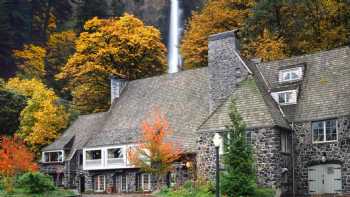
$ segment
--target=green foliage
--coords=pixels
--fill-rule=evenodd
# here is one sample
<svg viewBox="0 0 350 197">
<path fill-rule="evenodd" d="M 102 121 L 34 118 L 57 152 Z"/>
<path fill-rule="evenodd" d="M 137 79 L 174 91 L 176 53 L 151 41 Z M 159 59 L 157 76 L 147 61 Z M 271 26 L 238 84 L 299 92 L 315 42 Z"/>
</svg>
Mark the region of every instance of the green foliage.
<svg viewBox="0 0 350 197">
<path fill-rule="evenodd" d="M 19 177 L 18 184 L 19 182 L 19 187 L 23 188 L 26 192 L 34 194 L 41 194 L 46 192 L 55 190 L 55 187 L 51 177 L 38 172 L 28 172 Z"/>
<path fill-rule="evenodd" d="M 21 110 L 25 107 L 26 103 L 26 97 L 9 90 L 3 87 L 1 80 L 0 81 L 0 135 L 10 135 L 17 131 L 19 126 L 19 119 Z"/>
<path fill-rule="evenodd" d="M 1 187 L 0 190 L 0 196 L 3 197 L 62 197 L 73 196 L 74 192 L 73 192 L 69 190 L 58 189 L 58 190 L 46 192 L 41 194 L 31 194 L 24 191 L 26 190 L 19 188 L 15 188 L 13 192 L 11 193 L 6 193 L 6 192 L 1 190 Z"/>
<path fill-rule="evenodd" d="M 160 192 L 157 195 L 157 196 L 162 197 L 212 197 L 214 194 L 214 190 L 212 184 L 208 183 L 192 183 L 191 181 L 187 181 L 183 186 L 179 188 L 173 189 L 166 187 L 162 188 Z"/>
<path fill-rule="evenodd" d="M 269 188 L 264 188 L 258 187 L 255 192 L 254 197 L 274 197 L 275 195 L 275 191 L 273 189 Z"/>
<path fill-rule="evenodd" d="M 256 175 L 253 166 L 254 163 L 251 146 L 246 142 L 245 133 L 246 126 L 238 112 L 235 106 L 234 99 L 231 105 L 230 114 L 229 114 L 232 124 L 227 127 L 225 139 L 225 144 L 224 148 L 225 152 L 223 157 L 225 169 L 225 172 L 222 173 L 222 180 L 221 184 L 222 192 L 226 195 L 231 197 L 244 196 L 250 196 L 254 195 L 256 188 Z"/>
</svg>

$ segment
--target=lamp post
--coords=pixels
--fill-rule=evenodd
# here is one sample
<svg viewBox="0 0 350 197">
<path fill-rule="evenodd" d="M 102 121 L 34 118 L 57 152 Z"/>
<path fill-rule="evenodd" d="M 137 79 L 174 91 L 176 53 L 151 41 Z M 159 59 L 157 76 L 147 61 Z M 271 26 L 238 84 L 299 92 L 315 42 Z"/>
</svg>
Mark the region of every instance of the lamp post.
<svg viewBox="0 0 350 197">
<path fill-rule="evenodd" d="M 216 161 L 216 197 L 220 197 L 220 171 L 219 154 L 220 146 L 222 143 L 222 138 L 220 134 L 218 133 L 217 132 L 214 136 L 213 141 L 215 147 Z"/>
</svg>

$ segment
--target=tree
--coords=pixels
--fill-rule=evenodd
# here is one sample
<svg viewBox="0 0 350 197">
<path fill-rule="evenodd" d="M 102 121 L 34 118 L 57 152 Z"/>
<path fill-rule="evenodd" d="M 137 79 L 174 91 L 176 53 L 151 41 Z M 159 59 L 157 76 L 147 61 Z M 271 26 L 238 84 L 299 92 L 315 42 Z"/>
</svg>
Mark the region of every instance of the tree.
<svg viewBox="0 0 350 197">
<path fill-rule="evenodd" d="M 159 113 L 155 113 L 157 114 L 153 115 L 154 120 L 148 122 L 144 121 L 141 125 L 142 135 L 141 135 L 139 144 L 134 148 L 130 149 L 128 153 L 129 161 L 134 165 L 141 168 L 143 171 L 154 174 L 157 178 L 157 186 L 160 187 L 161 181 L 163 176 L 167 174 L 172 168 L 172 163 L 177 160 L 181 157 L 182 152 L 177 146 L 171 139 L 172 131 L 169 127 L 167 119 Z"/>
<path fill-rule="evenodd" d="M 25 96 L 21 95 L 18 94 L 12 91 L 8 90 L 4 87 L 4 83 L 0 80 L 0 135 L 11 135 L 16 131 L 18 130 L 19 124 L 20 113 L 22 110 L 26 105 L 26 100 Z"/>
<path fill-rule="evenodd" d="M 0 136 L 2 140 L 0 142 L 0 175 L 3 179 L 4 185 L 7 192 L 11 192 L 13 187 L 14 181 L 14 176 L 19 173 L 37 171 L 38 167 L 34 160 L 34 155 L 30 152 L 22 141 L 18 137 L 11 138 L 3 136 Z"/>
<path fill-rule="evenodd" d="M 350 24 L 348 19 L 350 15 L 350 5 L 346 0 L 334 1 L 323 0 L 309 1 L 300 0 L 294 1 L 267 0 L 263 1 L 259 1 L 247 21 L 244 30 L 245 38 L 250 41 L 256 41 L 258 37 L 263 37 L 264 31 L 272 32 L 277 39 L 282 39 L 288 49 L 288 56 L 304 54 L 322 50 L 326 50 L 337 47 L 346 45 L 350 40 Z M 264 57 L 260 57 L 264 59 L 269 59 Z"/>
<path fill-rule="evenodd" d="M 76 27 L 79 31 L 83 31 L 84 29 L 84 23 L 94 17 L 105 18 L 107 18 L 108 6 L 108 4 L 106 0 L 82 0 L 84 1 L 78 0 L 73 0 L 73 1 L 77 6 L 77 16 L 76 21 L 77 19 Z M 115 5 L 112 1 L 112 6 L 114 7 Z"/>
<path fill-rule="evenodd" d="M 279 38 L 266 30 L 265 29 L 262 36 L 259 36 L 257 40 L 255 41 L 250 42 L 247 48 L 250 52 L 249 52 L 245 55 L 248 57 L 261 57 L 262 61 L 269 61 L 282 59 L 286 57 L 287 55 L 287 46 L 283 38 Z"/>
<path fill-rule="evenodd" d="M 52 90 L 47 88 L 43 83 L 35 79 L 28 80 L 16 78 L 12 78 L 7 82 L 6 87 L 20 94 L 27 96 L 28 98 L 27 106 L 22 110 L 21 115 L 20 127 L 17 133 L 30 147 L 36 153 L 44 146 L 49 144 L 56 139 L 64 128 L 66 128 L 68 122 L 69 116 L 64 107 L 58 104 L 58 98 Z"/>
<path fill-rule="evenodd" d="M 68 80 L 66 87 L 72 92 L 73 100 L 73 104 L 78 107 L 82 113 L 87 113 L 103 111 L 107 109 L 109 105 L 109 82 L 110 74 L 131 80 L 160 74 L 166 71 L 165 62 L 166 64 L 166 49 L 160 38 L 160 33 L 156 28 L 149 26 L 145 26 L 143 22 L 131 15 L 125 14 L 122 18 L 100 19 L 96 17 L 86 22 L 84 27 L 85 31 L 81 33 L 76 42 L 76 52 L 68 61 L 66 65 L 62 68 L 62 72 L 57 75 L 58 79 Z M 89 92 L 85 92 L 87 87 L 92 88 Z M 94 101 L 89 103 L 86 101 Z"/>
<path fill-rule="evenodd" d="M 222 191 L 225 195 L 233 197 L 240 196 L 250 196 L 255 193 L 256 185 L 256 176 L 255 171 L 253 166 L 254 162 L 253 159 L 252 150 L 250 146 L 247 142 L 245 137 L 246 127 L 240 115 L 235 106 L 235 103 L 233 99 L 230 109 L 230 114 L 229 114 L 232 124 L 229 126 L 227 126 L 226 134 L 224 139 L 225 143 L 223 160 L 225 168 L 225 171 L 222 175 L 222 183 L 221 185 Z"/>
<path fill-rule="evenodd" d="M 46 49 L 42 47 L 31 44 L 27 45 L 24 45 L 24 49 L 22 50 L 15 50 L 14 52 L 14 56 L 16 60 L 18 68 L 20 69 L 18 74 L 22 77 L 25 78 L 29 79 L 34 78 L 39 80 L 43 80 L 46 74 L 45 65 Z"/>
<path fill-rule="evenodd" d="M 186 28 L 186 32 L 185 32 L 181 47 L 181 51 L 184 58 L 184 63 L 185 69 L 199 67 L 207 66 L 208 50 L 208 37 L 213 34 L 236 29 L 242 27 L 244 24 L 245 20 L 249 15 L 251 13 L 251 9 L 255 4 L 254 0 L 209 0 L 200 12 L 194 12 Z"/>
</svg>

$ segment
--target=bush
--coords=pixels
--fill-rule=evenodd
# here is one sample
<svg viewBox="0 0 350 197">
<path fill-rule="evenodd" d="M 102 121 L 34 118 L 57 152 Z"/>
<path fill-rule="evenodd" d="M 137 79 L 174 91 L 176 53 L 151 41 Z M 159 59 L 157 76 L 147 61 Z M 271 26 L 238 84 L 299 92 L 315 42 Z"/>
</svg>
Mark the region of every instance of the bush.
<svg viewBox="0 0 350 197">
<path fill-rule="evenodd" d="M 269 188 L 257 188 L 255 192 L 255 193 L 254 197 L 274 197 L 275 195 L 275 191 L 273 189 Z"/>
<path fill-rule="evenodd" d="M 38 172 L 28 172 L 30 173 L 26 173 L 19 177 L 18 186 L 24 189 L 26 192 L 31 193 L 41 194 L 42 193 L 55 190 L 55 187 L 51 177 Z"/>
<path fill-rule="evenodd" d="M 190 181 L 187 181 L 183 186 L 176 189 L 172 189 L 167 187 L 161 189 L 161 190 L 157 195 L 157 196 L 164 197 L 212 197 L 214 193 L 212 192 L 214 191 L 212 185 L 209 183 L 202 183 L 198 182 L 194 183 Z"/>
</svg>

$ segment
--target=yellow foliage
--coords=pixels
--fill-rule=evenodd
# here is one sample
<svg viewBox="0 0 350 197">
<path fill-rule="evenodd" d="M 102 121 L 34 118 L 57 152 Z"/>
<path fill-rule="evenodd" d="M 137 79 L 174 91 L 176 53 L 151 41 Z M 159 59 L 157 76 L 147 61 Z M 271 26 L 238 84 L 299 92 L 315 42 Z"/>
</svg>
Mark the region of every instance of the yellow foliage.
<svg viewBox="0 0 350 197">
<path fill-rule="evenodd" d="M 6 85 L 7 88 L 24 95 L 28 97 L 27 106 L 22 110 L 21 114 L 20 127 L 17 133 L 31 148 L 35 152 L 39 151 L 41 147 L 50 143 L 56 139 L 59 135 L 62 129 L 66 128 L 68 120 L 68 114 L 65 110 L 63 106 L 57 104 L 58 98 L 52 90 L 47 88 L 43 83 L 35 79 L 28 80 L 16 78 L 11 78 Z"/>
<path fill-rule="evenodd" d="M 275 36 L 269 32 L 265 29 L 262 36 L 259 36 L 257 40 L 250 43 L 249 48 L 250 50 L 254 51 L 254 57 L 258 57 L 262 59 L 262 61 L 269 61 L 282 59 L 286 57 L 286 50 L 287 46 L 282 38 L 277 38 L 279 37 Z"/>
<path fill-rule="evenodd" d="M 14 50 L 14 56 L 17 62 L 17 66 L 19 67 L 20 71 L 20 75 L 21 75 L 26 78 L 30 78 L 43 79 L 46 73 L 45 68 L 45 64 L 46 50 L 42 47 L 31 44 L 27 45 L 24 45 L 24 49 L 22 50 Z"/>
<path fill-rule="evenodd" d="M 250 0 L 210 0 L 204 7 L 200 12 L 194 12 L 186 29 L 182 43 L 181 47 L 181 51 L 184 58 L 184 65 L 185 69 L 190 69 L 188 68 L 207 66 L 208 41 L 208 36 L 212 34 L 219 33 L 226 31 L 233 30 L 239 28 L 243 26 L 246 18 L 250 15 L 250 10 L 254 5 L 256 1 Z"/>
<path fill-rule="evenodd" d="M 163 73 L 166 69 L 166 49 L 164 45 L 161 41 L 160 32 L 153 27 L 144 25 L 142 21 L 131 15 L 125 14 L 122 18 L 100 19 L 96 17 L 86 22 L 84 26 L 84 32 L 82 32 L 76 42 L 76 52 L 69 60 L 57 77 L 59 79 L 68 81 L 66 88 L 72 91 L 74 103 L 82 113 L 86 113 L 102 111 L 108 109 L 109 93 L 109 76 L 113 75 L 132 80 L 137 78 L 151 76 Z M 89 87 L 89 92 L 83 92 Z"/>
</svg>

